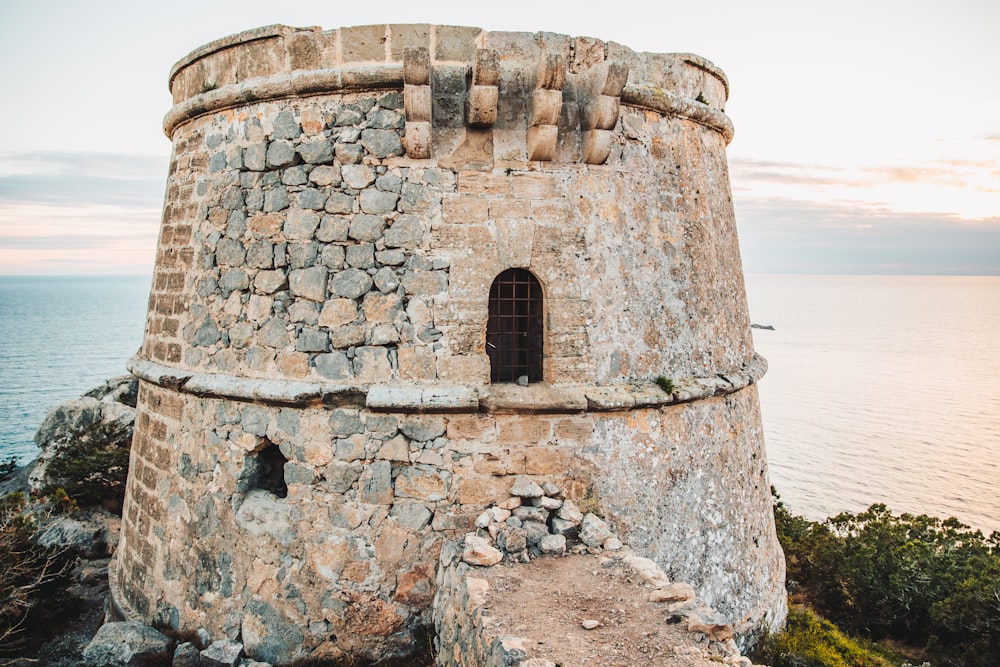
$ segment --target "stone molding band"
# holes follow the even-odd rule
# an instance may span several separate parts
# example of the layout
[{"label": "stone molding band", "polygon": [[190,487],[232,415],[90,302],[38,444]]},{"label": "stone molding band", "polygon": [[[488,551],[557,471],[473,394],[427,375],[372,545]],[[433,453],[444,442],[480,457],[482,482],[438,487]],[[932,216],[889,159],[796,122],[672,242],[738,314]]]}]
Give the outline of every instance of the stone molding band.
[{"label": "stone molding band", "polygon": [[128,370],[139,379],[161,387],[196,396],[299,407],[332,407],[348,404],[363,405],[370,410],[392,412],[435,412],[508,414],[602,412],[650,408],[691,402],[735,393],[758,381],[767,372],[767,361],[757,353],[740,368],[702,377],[675,378],[673,393],[667,394],[653,382],[635,382],[625,385],[585,385],[555,386],[539,383],[523,387],[505,384],[476,387],[462,385],[440,386],[385,385],[361,386],[299,381],[250,378],[220,373],[192,372],[164,365],[136,356],[127,363]]},{"label": "stone molding band", "polygon": [[[404,64],[395,62],[378,64],[355,64],[325,69],[296,71],[291,73],[252,79],[206,91],[174,106],[165,116],[163,124],[165,134],[170,138],[179,126],[205,115],[259,102],[327,93],[359,92],[369,90],[404,89]],[[621,104],[690,120],[722,134],[728,144],[734,136],[733,124],[726,114],[698,101],[682,97],[657,86],[626,84],[621,92]]]}]

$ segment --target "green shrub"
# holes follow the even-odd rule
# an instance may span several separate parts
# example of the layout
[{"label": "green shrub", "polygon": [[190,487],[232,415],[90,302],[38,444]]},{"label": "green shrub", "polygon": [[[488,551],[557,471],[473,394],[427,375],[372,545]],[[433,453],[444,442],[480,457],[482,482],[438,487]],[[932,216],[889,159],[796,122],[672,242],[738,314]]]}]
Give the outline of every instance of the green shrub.
[{"label": "green shrub", "polygon": [[673,380],[662,375],[661,375],[656,378],[655,382],[664,392],[668,394],[672,394],[675,390]]},{"label": "green shrub", "polygon": [[895,667],[900,663],[890,653],[870,643],[850,638],[831,623],[819,617],[810,610],[792,607],[789,612],[787,627],[780,633],[766,636],[760,641],[753,656],[753,662],[767,664],[776,667]]},{"label": "green shrub", "polygon": [[41,494],[47,496],[58,494],[61,489],[66,497],[79,506],[103,505],[114,511],[120,511],[123,502],[132,432],[132,426],[112,422],[99,424],[90,428],[73,434],[62,443],[55,444],[59,449],[48,465],[47,477],[51,481],[41,489]]},{"label": "green shrub", "polygon": [[851,633],[861,633],[874,639],[888,638],[924,648],[940,664],[967,667],[995,667],[1000,650],[1000,534],[996,533],[987,538],[952,518],[944,520],[924,515],[893,515],[884,505],[876,504],[860,514],[844,513],[820,523],[792,516],[776,496],[775,517],[779,540],[785,552],[789,585],[826,617]]}]

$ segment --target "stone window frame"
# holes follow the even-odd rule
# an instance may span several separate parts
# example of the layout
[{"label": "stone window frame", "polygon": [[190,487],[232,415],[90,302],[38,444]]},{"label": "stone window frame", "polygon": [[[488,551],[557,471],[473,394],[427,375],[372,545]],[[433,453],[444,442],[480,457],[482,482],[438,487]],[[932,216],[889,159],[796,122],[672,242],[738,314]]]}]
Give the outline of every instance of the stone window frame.
[{"label": "stone window frame", "polygon": [[490,360],[490,383],[514,383],[522,376],[526,376],[529,382],[544,382],[545,342],[545,295],[541,280],[527,268],[512,267],[500,272],[491,283],[487,303],[486,352]]}]

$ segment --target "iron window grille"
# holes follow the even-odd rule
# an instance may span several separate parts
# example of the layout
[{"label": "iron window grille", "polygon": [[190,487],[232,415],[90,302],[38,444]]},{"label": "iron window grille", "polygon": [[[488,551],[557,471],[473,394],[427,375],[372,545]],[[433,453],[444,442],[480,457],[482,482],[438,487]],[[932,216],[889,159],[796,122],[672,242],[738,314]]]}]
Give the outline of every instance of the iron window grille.
[{"label": "iron window grille", "polygon": [[541,287],[537,279],[526,269],[508,269],[497,276],[490,289],[489,302],[489,317],[487,326],[486,347],[491,363],[491,382],[512,382],[525,375],[529,382],[542,381],[543,340],[543,300]]}]

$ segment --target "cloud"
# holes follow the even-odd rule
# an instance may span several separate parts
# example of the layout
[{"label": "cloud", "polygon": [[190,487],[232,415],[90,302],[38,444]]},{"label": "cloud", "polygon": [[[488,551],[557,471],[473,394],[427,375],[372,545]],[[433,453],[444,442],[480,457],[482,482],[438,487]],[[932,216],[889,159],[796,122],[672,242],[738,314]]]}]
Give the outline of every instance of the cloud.
[{"label": "cloud", "polygon": [[887,273],[1000,275],[1000,217],[972,221],[934,213],[901,213],[888,209],[872,209],[850,203],[821,203],[778,198],[760,199],[736,198],[735,204],[745,270],[754,273]]},{"label": "cloud", "polygon": [[88,153],[23,153],[0,155],[0,273],[143,273],[152,270],[167,166],[158,157]]},{"label": "cloud", "polygon": [[88,153],[20,153],[0,155],[0,202],[41,202],[66,205],[76,205],[82,202],[98,204],[137,205],[148,207],[152,202],[162,203],[166,173],[165,159],[156,156]]}]

